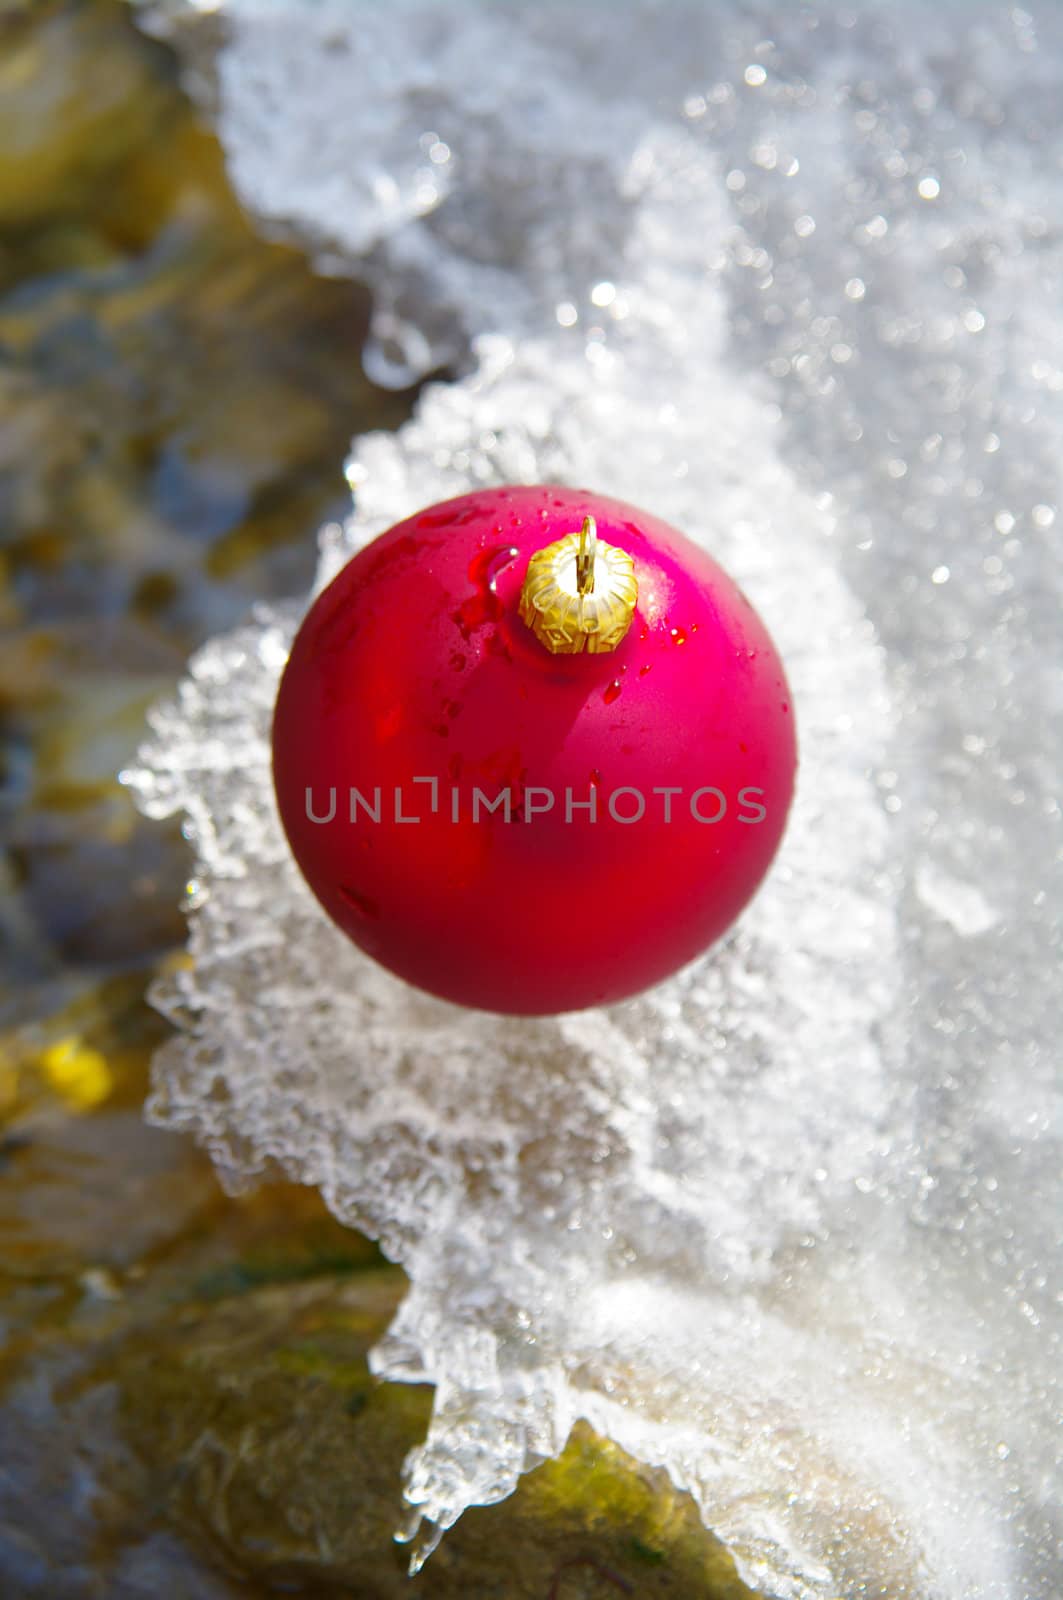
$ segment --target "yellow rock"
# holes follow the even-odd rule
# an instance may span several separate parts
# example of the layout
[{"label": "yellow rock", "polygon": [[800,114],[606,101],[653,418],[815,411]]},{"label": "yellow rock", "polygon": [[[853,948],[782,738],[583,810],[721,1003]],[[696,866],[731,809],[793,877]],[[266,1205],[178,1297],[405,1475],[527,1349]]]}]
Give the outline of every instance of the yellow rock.
[{"label": "yellow rock", "polygon": [[60,1039],[41,1054],[38,1064],[50,1085],[73,1110],[89,1111],[108,1097],[113,1089],[113,1078],[105,1058],[99,1051],[83,1044],[75,1034]]}]

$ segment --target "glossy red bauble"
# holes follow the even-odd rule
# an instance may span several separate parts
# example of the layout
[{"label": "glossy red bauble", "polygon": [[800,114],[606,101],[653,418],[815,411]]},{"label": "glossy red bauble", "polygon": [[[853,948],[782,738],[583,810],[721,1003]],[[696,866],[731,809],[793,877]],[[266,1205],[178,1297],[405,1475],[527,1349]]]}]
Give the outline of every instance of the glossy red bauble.
[{"label": "glossy red bauble", "polygon": [[[621,1000],[676,971],[721,936],[759,886],[782,836],[793,787],[796,753],[791,697],[773,644],[745,596],[707,555],[666,524],[628,505],[582,491],[542,486],[483,490],[428,508],[391,529],[360,552],[316,600],[297,635],[278,695],[273,732],[274,779],[281,817],[300,869],[327,912],[361,948],[407,981],[454,1002],[513,1014],[551,1013]],[[580,527],[590,515],[601,540],[631,555],[639,592],[635,613],[621,644],[606,653],[552,654],[519,616],[520,592],[533,554]]]}]

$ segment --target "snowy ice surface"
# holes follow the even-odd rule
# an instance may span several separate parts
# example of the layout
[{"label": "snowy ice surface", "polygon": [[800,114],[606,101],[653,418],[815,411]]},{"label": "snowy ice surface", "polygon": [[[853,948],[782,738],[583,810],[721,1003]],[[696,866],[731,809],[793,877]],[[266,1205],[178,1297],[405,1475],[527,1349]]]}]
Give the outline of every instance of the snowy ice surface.
[{"label": "snowy ice surface", "polygon": [[783,651],[795,694],[803,765],[788,837],[768,883],[728,940],[675,980],[619,1008],[527,1023],[464,1012],[416,994],[360,956],[324,918],[292,865],[273,807],[266,745],[273,694],[302,601],[202,650],[128,780],[150,815],[185,812],[198,863],[189,908],[193,964],[157,996],[183,1031],[159,1056],[151,1115],[201,1138],[234,1184],[278,1168],[320,1187],[337,1215],[378,1237],[412,1282],[374,1369],[437,1386],[431,1431],[406,1465],[415,1563],[467,1505],[501,1497],[583,1417],[690,1489],[750,1583],[779,1598],[1057,1600],[1063,1590],[1057,1376],[1060,1355],[1059,1192],[1061,566],[1055,555],[1063,448],[1063,176],[1059,155],[1060,10],[959,5],[355,5],[336,0],[229,0],[210,33],[177,1],[146,15],[173,33],[212,102],[236,186],[265,226],[294,230],[326,265],[370,280],[378,305],[370,368],[384,382],[459,361],[462,380],[430,387],[407,427],[355,441],[350,522],[323,531],[321,583],[362,543],[417,506],[486,482],[550,480],[590,486],[648,507],[705,543],[752,595]]}]

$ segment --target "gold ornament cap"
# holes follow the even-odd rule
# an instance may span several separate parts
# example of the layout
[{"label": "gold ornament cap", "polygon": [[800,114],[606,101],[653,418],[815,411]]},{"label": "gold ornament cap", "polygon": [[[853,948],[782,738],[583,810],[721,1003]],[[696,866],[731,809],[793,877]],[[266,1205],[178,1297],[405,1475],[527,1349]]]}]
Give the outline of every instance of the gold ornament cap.
[{"label": "gold ornament cap", "polygon": [[598,539],[594,516],[586,516],[580,532],[570,534],[534,553],[530,560],[520,597],[519,616],[551,653],[607,653],[618,647],[630,627],[639,594],[631,556],[625,551]]}]

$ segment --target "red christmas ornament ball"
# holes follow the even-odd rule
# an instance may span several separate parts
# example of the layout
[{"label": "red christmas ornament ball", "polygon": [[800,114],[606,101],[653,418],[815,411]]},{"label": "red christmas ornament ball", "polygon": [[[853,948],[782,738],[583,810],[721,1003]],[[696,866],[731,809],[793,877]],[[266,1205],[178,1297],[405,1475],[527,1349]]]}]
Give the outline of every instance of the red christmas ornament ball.
[{"label": "red christmas ornament ball", "polygon": [[761,883],[783,834],[795,776],[796,749],[791,697],[777,652],[747,598],[707,554],[668,525],[629,505],[583,491],[540,485],[482,490],[427,508],[392,528],[357,554],[313,604],[298,633],[280,685],[273,726],[274,780],[281,818],[298,865],[326,911],[360,948],[410,983],[456,1003],[507,1013],[552,1013],[623,1000],[685,965],[725,933]]}]

